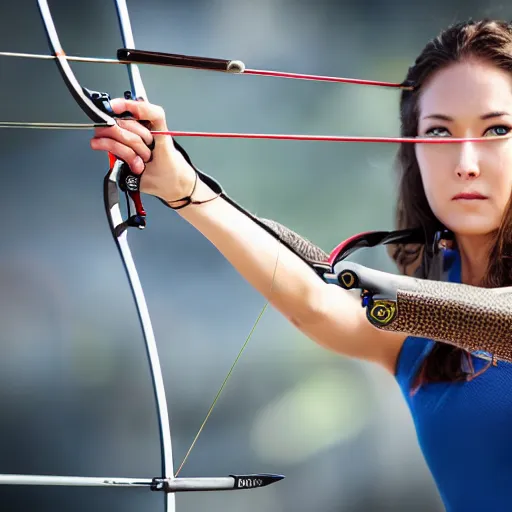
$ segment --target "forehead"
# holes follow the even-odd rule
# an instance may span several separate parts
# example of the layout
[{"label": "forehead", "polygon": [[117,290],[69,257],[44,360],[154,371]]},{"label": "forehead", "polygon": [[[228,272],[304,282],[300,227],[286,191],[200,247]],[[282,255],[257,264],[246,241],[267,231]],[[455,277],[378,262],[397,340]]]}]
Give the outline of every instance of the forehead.
[{"label": "forehead", "polygon": [[473,113],[480,114],[495,110],[512,109],[512,75],[490,63],[479,60],[471,60],[452,64],[438,71],[426,81],[422,88],[419,103],[420,115],[428,115],[434,113],[441,113],[447,115],[461,113],[469,114]]}]

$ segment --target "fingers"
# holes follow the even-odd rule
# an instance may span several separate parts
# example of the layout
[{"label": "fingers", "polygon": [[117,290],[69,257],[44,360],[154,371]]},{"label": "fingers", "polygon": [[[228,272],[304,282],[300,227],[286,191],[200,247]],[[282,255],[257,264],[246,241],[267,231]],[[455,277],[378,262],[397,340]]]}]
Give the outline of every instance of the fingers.
[{"label": "fingers", "polygon": [[[107,151],[128,164],[133,173],[140,174],[144,171],[146,165],[144,160],[130,147],[123,143],[108,137],[94,137],[91,141],[90,145],[93,150],[103,151]],[[150,150],[146,147],[147,151]]]},{"label": "fingers", "polygon": [[[96,128],[95,135],[91,141],[91,148],[97,150],[104,150],[108,151],[130,164],[124,157],[128,156],[129,160],[133,160],[134,156],[139,156],[143,163],[151,161],[152,155],[151,150],[145,142],[148,138],[152,141],[152,136],[147,129],[135,121],[128,121],[124,120],[118,122],[118,125],[106,128]],[[97,143],[101,140],[101,144]],[[137,170],[131,169],[135,172]]]},{"label": "fingers", "polygon": [[[111,106],[116,115],[125,112],[130,112],[134,119],[126,119],[116,118],[116,126],[96,128],[94,136],[90,143],[92,150],[107,151],[128,164],[134,173],[139,174],[145,169],[145,163],[152,161],[152,151],[155,145],[155,140],[150,130],[167,130],[164,110],[160,107],[145,101],[138,101],[116,98],[111,101]],[[144,125],[140,121],[147,121]]]},{"label": "fingers", "polygon": [[154,138],[149,128],[145,126],[139,122],[134,120],[116,119],[118,126],[140,137],[146,146],[151,146],[154,142]]},{"label": "fingers", "polygon": [[151,148],[154,144],[154,138],[149,129],[145,127],[137,121],[121,119],[117,119],[117,125],[112,127],[95,128],[95,137],[110,137],[118,141],[128,145],[138,153],[139,153],[144,160],[149,160],[151,153]]}]

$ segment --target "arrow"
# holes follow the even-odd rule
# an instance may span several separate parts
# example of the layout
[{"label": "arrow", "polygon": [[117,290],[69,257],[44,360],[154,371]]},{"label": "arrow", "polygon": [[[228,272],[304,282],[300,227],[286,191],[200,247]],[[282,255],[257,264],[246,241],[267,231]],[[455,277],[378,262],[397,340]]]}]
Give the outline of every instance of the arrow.
[{"label": "arrow", "polygon": [[227,477],[204,477],[136,479],[130,478],[102,477],[49,476],[37,475],[3,474],[0,477],[0,485],[25,485],[99,487],[131,487],[135,488],[148,487],[154,491],[162,491],[167,493],[236,490],[248,490],[263,487],[284,479],[284,475],[270,474],[231,475]]}]

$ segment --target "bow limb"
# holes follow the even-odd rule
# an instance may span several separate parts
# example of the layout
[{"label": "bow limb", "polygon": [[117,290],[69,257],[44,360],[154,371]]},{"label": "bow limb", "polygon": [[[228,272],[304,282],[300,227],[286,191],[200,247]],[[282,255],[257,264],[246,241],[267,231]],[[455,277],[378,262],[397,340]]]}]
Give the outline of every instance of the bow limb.
[{"label": "bow limb", "polygon": [[55,61],[62,77],[68,89],[80,107],[95,124],[106,124],[110,126],[115,125],[115,120],[98,107],[77,80],[68,62],[64,51],[61,45],[49,7],[47,0],[38,0],[38,5],[50,48],[52,53],[55,57]]},{"label": "bow limb", "polygon": [[[111,230],[125,268],[136,306],[144,337],[157,407],[161,447],[161,475],[164,480],[173,479],[172,447],[168,412],[162,373],[155,339],[150,317],[142,287],[127,240],[127,228],[131,226],[144,227],[144,219],[138,214],[143,213],[142,204],[135,204],[136,215],[124,222],[121,213],[119,192],[122,184],[130,203],[140,201],[138,189],[139,179],[126,172],[126,164],[110,156],[110,169],[104,181],[104,197],[106,212]],[[116,122],[113,116],[103,110],[108,102],[108,95],[93,93],[80,85],[66,59],[51,14],[47,0],[38,0],[38,4],[52,54],[56,57],[55,61],[66,85],[78,104],[93,122],[114,126]],[[134,47],[133,36],[127,6],[125,0],[116,0],[116,4],[122,36],[125,44]],[[146,99],[146,94],[137,65],[129,64],[128,69],[133,98]],[[175,499],[173,493],[164,493],[166,512],[175,512]],[[123,184],[118,182],[123,176]]]},{"label": "bow limb", "polygon": [[[284,476],[269,474],[234,475],[222,478],[178,478],[174,475],[170,426],[162,372],[150,316],[140,281],[127,240],[128,227],[144,228],[145,224],[145,213],[140,199],[139,188],[140,176],[132,175],[126,163],[109,154],[110,168],[104,180],[104,199],[107,218],[125,269],[135,302],[144,337],[157,407],[161,447],[161,476],[153,479],[150,485],[152,491],[165,491],[165,512],[175,512],[174,492],[189,491],[225,490],[247,489],[262,487],[281,480]],[[80,85],[67,61],[56,31],[47,0],[37,0],[52,54],[66,85],[78,104],[95,124],[103,126],[115,126],[117,117],[133,117],[128,112],[118,115],[111,110],[109,94],[90,91]],[[38,475],[4,475],[0,475],[0,484],[89,485],[117,484],[113,482],[99,482],[97,478],[80,479],[63,477],[42,481]],[[127,46],[135,47],[127,6],[126,0],[115,0],[123,42]],[[127,67],[132,90],[124,96],[136,100],[148,100],[137,65],[131,62]],[[128,218],[124,221],[120,206],[120,191],[124,192],[128,201]],[[237,361],[249,340],[250,334],[226,378],[208,414],[208,418]],[[184,154],[189,163],[188,155],[176,144],[177,149]],[[206,422],[205,420],[192,445],[193,446]],[[179,469],[190,453],[191,447]],[[197,171],[206,180],[206,175]]]},{"label": "bow limb", "polygon": [[[132,289],[143,330],[157,408],[159,425],[161,452],[161,472],[163,478],[172,479],[174,475],[171,435],[168,410],[163,377],[153,330],[146,302],[132,256],[127,243],[125,233],[118,236],[114,234]],[[135,43],[126,0],[115,0],[123,44],[135,49]],[[127,65],[128,73],[132,91],[133,99],[147,100],[147,96],[138,66],[132,63]],[[173,493],[166,493],[164,498],[167,512],[175,512],[175,498]],[[105,199],[107,205],[109,194],[106,190]],[[112,176],[106,188],[110,187]],[[118,161],[117,168],[123,163]]]}]

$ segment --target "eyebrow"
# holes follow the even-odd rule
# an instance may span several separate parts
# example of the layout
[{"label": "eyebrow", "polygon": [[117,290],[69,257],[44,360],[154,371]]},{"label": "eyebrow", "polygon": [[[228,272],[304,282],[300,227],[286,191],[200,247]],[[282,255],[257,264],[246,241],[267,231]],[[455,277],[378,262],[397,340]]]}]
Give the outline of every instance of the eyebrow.
[{"label": "eyebrow", "polygon": [[[482,120],[487,120],[493,118],[505,116],[510,116],[509,112],[501,111],[494,112],[490,112],[479,117]],[[441,120],[449,122],[453,122],[455,120],[451,117],[443,114],[430,114],[432,115],[425,116],[421,119],[434,119]]]}]

